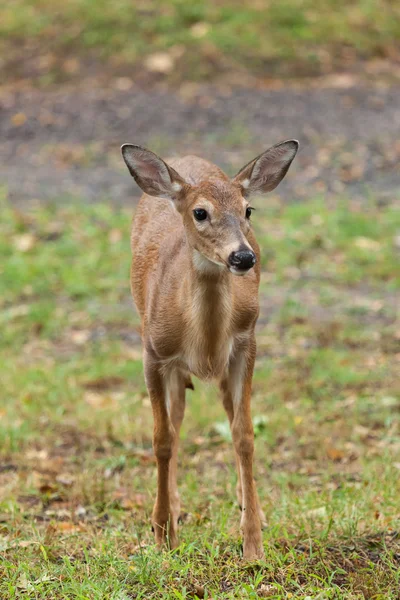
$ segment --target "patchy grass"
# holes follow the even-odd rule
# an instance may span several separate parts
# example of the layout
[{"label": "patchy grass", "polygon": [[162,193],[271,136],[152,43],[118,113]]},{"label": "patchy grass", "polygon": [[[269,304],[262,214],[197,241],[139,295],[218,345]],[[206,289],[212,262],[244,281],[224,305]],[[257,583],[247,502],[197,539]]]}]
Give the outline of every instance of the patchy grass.
[{"label": "patchy grass", "polygon": [[[20,58],[46,83],[54,77],[76,75],[80,67],[75,58],[84,57],[90,61],[113,57],[113,68],[127,63],[143,70],[143,64],[151,70],[166,73],[172,81],[199,80],[217,76],[222,72],[247,70],[260,76],[314,74],[328,71],[333,67],[344,66],[358,58],[393,57],[398,54],[400,31],[400,10],[397,2],[386,0],[375,2],[360,0],[349,3],[344,0],[322,0],[317,5],[312,0],[273,2],[254,0],[244,3],[225,0],[215,3],[198,0],[189,3],[183,0],[148,0],[144,2],[92,0],[67,0],[60,5],[49,0],[11,0],[0,7],[0,47],[10,66],[9,73],[14,76],[21,71]],[[162,52],[162,60],[147,63],[147,56]]]},{"label": "patchy grass", "polygon": [[129,211],[102,204],[88,207],[84,204],[39,206],[22,213],[3,200],[0,228],[1,271],[0,510],[0,598],[106,599],[155,598],[398,599],[400,549],[399,534],[400,402],[398,383],[400,348],[398,246],[400,215],[395,205],[377,206],[368,201],[362,206],[343,201],[328,206],[323,200],[280,207],[272,199],[264,210],[260,201],[253,219],[263,250],[262,310],[258,330],[258,357],[254,381],[253,410],[256,433],[256,472],[261,500],[270,524],[264,535],[267,562],[251,565],[242,564],[236,502],[234,463],[225,416],[214,389],[197,383],[195,392],[190,392],[182,437],[180,484],[184,512],[178,551],[159,553],[153,546],[149,520],[155,488],[155,467],[151,447],[151,411],[143,380],[138,325],[129,294]]}]

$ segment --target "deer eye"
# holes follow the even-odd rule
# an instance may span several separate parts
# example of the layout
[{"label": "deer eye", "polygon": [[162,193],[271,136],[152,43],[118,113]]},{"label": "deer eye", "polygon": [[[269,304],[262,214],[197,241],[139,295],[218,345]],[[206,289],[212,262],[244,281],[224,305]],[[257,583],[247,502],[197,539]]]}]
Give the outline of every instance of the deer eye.
[{"label": "deer eye", "polygon": [[206,210],[199,208],[195,209],[193,211],[194,218],[198,221],[202,221],[206,219],[208,215],[207,214]]},{"label": "deer eye", "polygon": [[246,208],[246,219],[250,219],[252,213],[253,207],[250,207],[250,206]]}]

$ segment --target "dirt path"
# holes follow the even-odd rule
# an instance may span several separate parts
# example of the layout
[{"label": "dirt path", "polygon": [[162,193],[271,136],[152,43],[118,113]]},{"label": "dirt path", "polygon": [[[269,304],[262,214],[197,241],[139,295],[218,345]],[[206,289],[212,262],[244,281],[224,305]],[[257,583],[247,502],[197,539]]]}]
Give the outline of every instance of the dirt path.
[{"label": "dirt path", "polygon": [[[199,153],[215,161],[232,173],[261,149],[288,137],[298,138],[301,143],[301,152],[292,173],[279,190],[283,198],[303,198],[327,191],[363,198],[371,194],[381,200],[393,200],[400,186],[400,87],[359,86],[346,89],[331,89],[221,90],[205,87],[185,90],[181,94],[164,91],[142,91],[133,87],[127,90],[90,87],[86,84],[76,89],[58,89],[54,91],[0,91],[0,183],[6,186],[13,202],[21,203],[35,199],[61,200],[71,196],[87,198],[91,201],[107,199],[117,202],[130,201],[137,192],[126,173],[119,154],[119,144],[128,141],[146,145],[165,156],[176,153]],[[129,80],[120,79],[117,87],[129,87]]]}]

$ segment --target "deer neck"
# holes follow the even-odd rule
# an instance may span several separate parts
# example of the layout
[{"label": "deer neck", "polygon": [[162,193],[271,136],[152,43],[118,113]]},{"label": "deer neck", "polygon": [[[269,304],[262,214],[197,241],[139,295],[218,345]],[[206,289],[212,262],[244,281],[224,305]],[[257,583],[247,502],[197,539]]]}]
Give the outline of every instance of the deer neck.
[{"label": "deer neck", "polygon": [[185,345],[188,356],[189,366],[194,373],[207,378],[220,374],[228,361],[232,346],[231,333],[233,302],[233,295],[232,276],[227,269],[211,263],[194,251],[184,288],[184,301],[186,305],[186,336]]}]

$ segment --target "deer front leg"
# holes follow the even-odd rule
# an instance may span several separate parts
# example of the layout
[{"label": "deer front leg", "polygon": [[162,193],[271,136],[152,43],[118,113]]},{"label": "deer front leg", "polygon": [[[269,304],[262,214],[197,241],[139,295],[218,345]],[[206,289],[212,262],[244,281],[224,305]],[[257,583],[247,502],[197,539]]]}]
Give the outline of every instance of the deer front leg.
[{"label": "deer front leg", "polygon": [[[235,391],[230,388],[232,384],[237,387],[238,383],[235,376],[238,368],[240,369],[240,362],[234,361],[232,365],[231,376],[230,378],[228,373],[220,382],[220,388],[222,396],[223,405],[229,420],[230,426],[232,427],[234,416],[234,410],[233,395]],[[241,478],[239,458],[235,450],[235,455],[237,474],[237,479],[236,494],[238,503],[241,510],[242,510],[243,500],[242,483]],[[257,494],[258,511],[261,523],[262,529],[267,528],[267,521],[264,513],[262,509]],[[240,360],[245,361],[245,356],[241,356]]]},{"label": "deer front leg", "polygon": [[233,411],[233,418],[231,427],[233,441],[237,457],[241,484],[242,506],[241,528],[243,532],[243,553],[244,559],[249,560],[264,559],[264,553],[261,530],[260,509],[253,474],[254,438],[253,426],[251,416],[251,390],[256,348],[256,340],[252,339],[246,348],[239,351],[237,356],[233,360],[229,370],[229,387],[232,391]]},{"label": "deer front leg", "polygon": [[170,548],[175,548],[178,544],[174,521],[171,512],[169,483],[170,471],[170,463],[173,452],[175,433],[173,425],[169,416],[166,396],[165,381],[156,361],[145,351],[144,360],[144,367],[146,383],[148,389],[152,407],[154,423],[153,436],[153,446],[157,464],[157,494],[152,516],[152,521],[156,542],[160,546],[167,542]]}]

